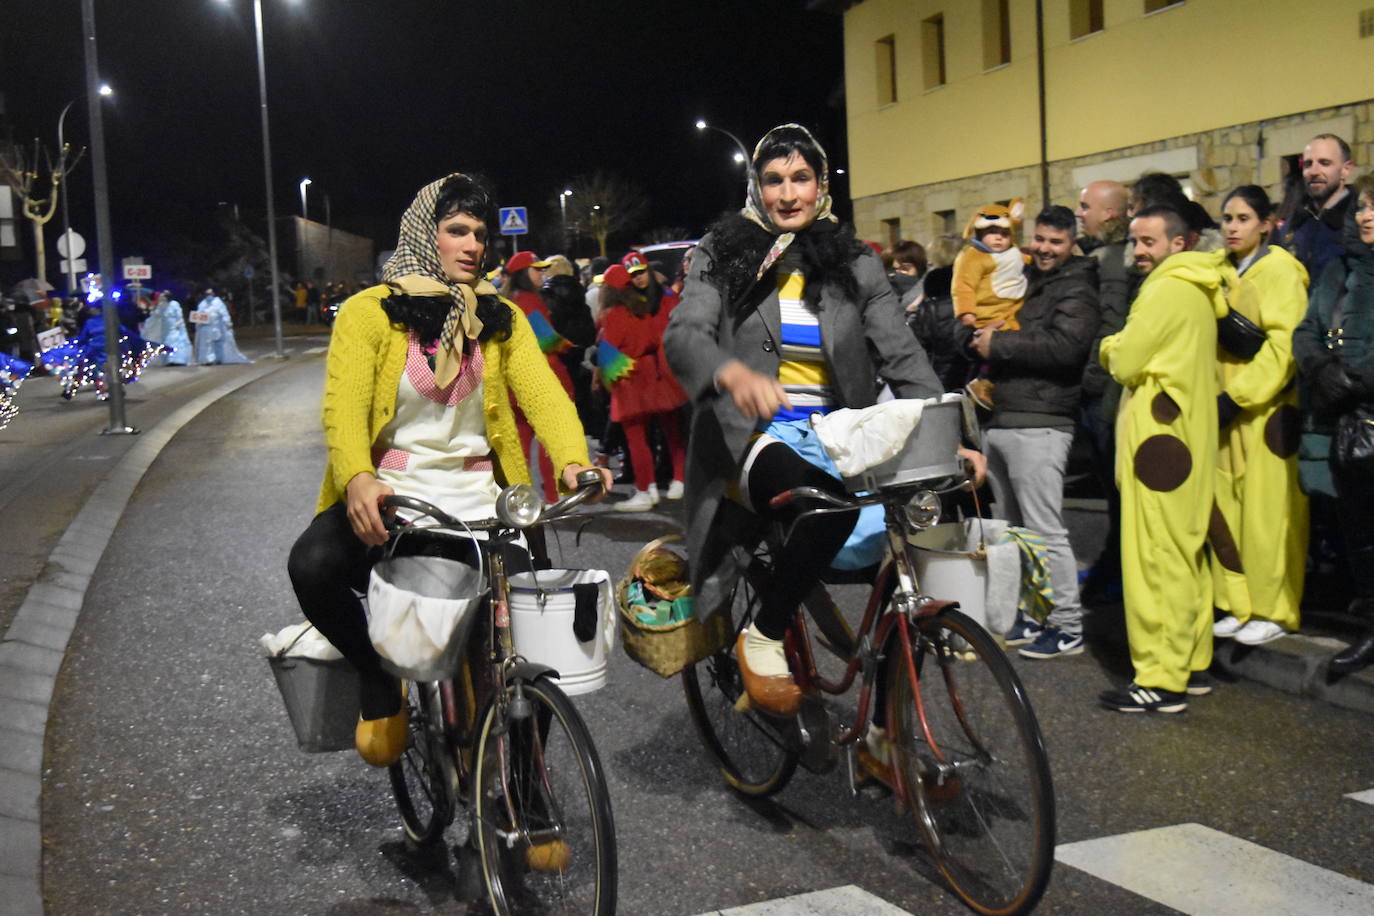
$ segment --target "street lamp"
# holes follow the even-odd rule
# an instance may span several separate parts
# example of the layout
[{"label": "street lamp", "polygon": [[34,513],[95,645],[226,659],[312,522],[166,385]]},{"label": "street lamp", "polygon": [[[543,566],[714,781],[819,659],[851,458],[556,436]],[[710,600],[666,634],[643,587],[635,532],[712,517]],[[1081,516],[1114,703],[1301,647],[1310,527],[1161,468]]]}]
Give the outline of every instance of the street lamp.
[{"label": "street lamp", "polygon": [[[114,289],[113,255],[106,162],[100,96],[109,94],[108,87],[99,82],[94,0],[82,0],[82,12],[84,47],[84,67],[87,89],[86,95],[90,131],[99,269],[106,289]],[[114,295],[104,295],[102,311],[106,351],[106,385],[110,406],[110,423],[101,434],[136,434],[138,430],[128,425],[125,415],[124,393],[121,372],[122,360],[119,336],[120,324]]]},{"label": "street lamp", "polygon": [[311,178],[305,177],[299,183],[299,189],[301,201],[301,213],[302,217],[308,219],[307,202],[307,196],[306,187],[312,183]]},{"label": "street lamp", "polygon": [[745,145],[736,135],[725,129],[709,124],[704,119],[698,119],[695,123],[695,127],[699,130],[713,130],[723,134],[730,138],[734,143],[738,149],[738,153],[735,158],[736,162],[744,163],[749,161],[749,152]]},{"label": "street lamp", "polygon": [[[64,228],[63,239],[68,250],[66,255],[67,265],[67,292],[70,296],[76,289],[74,248],[72,242],[69,208],[70,185],[67,174],[64,172],[62,179],[66,186],[59,189],[62,201]],[[57,132],[58,138],[58,149],[65,164],[65,152],[64,127],[65,117],[73,105],[85,96],[79,96],[66,103],[59,116]],[[102,83],[97,93],[103,97],[111,96],[114,92],[108,84]]]},{"label": "street lamp", "polygon": [[574,193],[569,189],[565,189],[559,193],[563,249],[565,253],[569,246],[568,239],[566,213],[566,199]]},{"label": "street lamp", "polygon": [[[260,105],[262,127],[264,171],[266,194],[267,221],[271,270],[271,295],[275,332],[275,356],[279,359],[286,358],[283,347],[280,296],[280,280],[278,264],[269,123],[264,53],[264,31],[262,9],[262,0],[254,0],[255,31]],[[228,4],[232,0],[218,0],[223,4]]]}]

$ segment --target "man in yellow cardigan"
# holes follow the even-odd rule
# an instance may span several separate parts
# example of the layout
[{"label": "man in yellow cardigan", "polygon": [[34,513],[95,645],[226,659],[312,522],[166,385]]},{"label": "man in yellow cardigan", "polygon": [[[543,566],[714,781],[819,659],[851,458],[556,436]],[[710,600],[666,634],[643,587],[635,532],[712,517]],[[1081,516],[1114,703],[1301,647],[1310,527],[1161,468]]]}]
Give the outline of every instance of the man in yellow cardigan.
[{"label": "man in yellow cardigan", "polygon": [[1117,473],[1121,499],[1121,549],[1127,633],[1136,679],[1124,688],[1104,692],[1099,699],[1106,708],[1121,712],[1177,713],[1186,710],[1188,692],[1207,692],[1202,676],[1212,657],[1212,584],[1203,549],[1213,503],[1217,441],[1216,320],[1227,312],[1222,272],[1235,276],[1222,253],[1185,252],[1187,227],[1179,213],[1168,207],[1149,207],[1130,223],[1137,268],[1147,274],[1122,330],[1101,340],[1100,362],[1126,390],[1117,417]]}]

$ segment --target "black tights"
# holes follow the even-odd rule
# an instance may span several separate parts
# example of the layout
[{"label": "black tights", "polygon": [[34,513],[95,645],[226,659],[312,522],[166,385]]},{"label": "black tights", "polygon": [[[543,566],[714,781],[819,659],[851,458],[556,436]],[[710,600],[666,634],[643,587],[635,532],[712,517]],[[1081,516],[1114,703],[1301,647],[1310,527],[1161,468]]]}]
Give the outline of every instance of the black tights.
[{"label": "black tights", "polygon": [[394,713],[399,706],[400,693],[397,681],[382,670],[379,657],[369,638],[365,614],[357,593],[366,591],[371,566],[380,558],[380,552],[371,550],[357,538],[346,515],[346,503],[340,501],[319,513],[293,545],[288,559],[288,571],[299,603],[306,617],[344,656],[359,672],[361,684],[360,698],[363,718],[374,719]]},{"label": "black tights", "polygon": [[[814,516],[802,522],[775,559],[771,576],[761,592],[761,605],[754,622],[759,632],[772,639],[781,639],[795,610],[820,579],[848,538],[857,521],[858,513],[854,511]],[[808,486],[839,495],[845,492],[841,482],[808,462],[783,443],[770,443],[760,450],[748,472],[748,493],[755,512],[765,518],[782,522],[785,529],[801,512],[818,507],[814,501],[799,500],[782,509],[772,509],[768,503],[777,494],[797,487]]]}]

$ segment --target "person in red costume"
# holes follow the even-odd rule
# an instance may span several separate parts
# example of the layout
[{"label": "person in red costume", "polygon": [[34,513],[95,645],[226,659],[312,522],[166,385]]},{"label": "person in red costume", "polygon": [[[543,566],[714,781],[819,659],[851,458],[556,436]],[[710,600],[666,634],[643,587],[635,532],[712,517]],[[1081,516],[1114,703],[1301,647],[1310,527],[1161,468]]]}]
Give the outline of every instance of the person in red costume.
[{"label": "person in red costume", "polygon": [[663,434],[672,462],[673,478],[664,495],[669,499],[680,499],[683,492],[685,450],[675,411],[688,399],[670,370],[661,349],[663,333],[678,296],[662,288],[640,253],[633,251],[606,272],[603,286],[600,338],[633,363],[627,374],[610,381],[605,364],[601,367],[604,382],[610,390],[612,420],[622,425],[629,449],[637,492],[628,500],[614,505],[618,511],[647,511],[659,500],[653,456],[648,443],[648,423],[657,422]]},{"label": "person in red costume", "polygon": [[[555,375],[571,399],[574,392],[571,378],[560,356],[569,343],[554,330],[549,310],[539,291],[549,262],[541,259],[528,250],[514,253],[504,266],[501,295],[518,306],[528,319]],[[538,459],[539,473],[546,503],[558,500],[557,481],[547,452],[541,446]],[[517,407],[516,422],[524,455],[533,475],[534,465],[531,454],[535,432]]]}]

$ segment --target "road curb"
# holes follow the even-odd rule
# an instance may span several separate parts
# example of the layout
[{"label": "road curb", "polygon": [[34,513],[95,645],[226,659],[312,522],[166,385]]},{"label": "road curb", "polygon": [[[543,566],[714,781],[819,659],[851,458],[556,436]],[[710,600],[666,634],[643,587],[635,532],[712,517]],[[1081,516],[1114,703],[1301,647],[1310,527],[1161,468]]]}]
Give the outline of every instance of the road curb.
[{"label": "road curb", "polygon": [[0,642],[0,739],[11,751],[0,756],[0,899],[0,916],[41,916],[44,912],[42,892],[41,793],[43,740],[56,678],[94,573],[114,531],[138,484],[167,443],[204,409],[242,387],[284,367],[286,362],[265,359],[261,366],[199,396],[173,411],[138,439],[94,489],[50,553],[36,583],[30,587]]},{"label": "road curb", "polygon": [[1214,650],[1214,666],[1229,676],[1255,681],[1285,692],[1323,701],[1339,707],[1374,715],[1374,670],[1368,669],[1334,679],[1327,668],[1332,655],[1346,647],[1346,643],[1330,637],[1290,634],[1272,642],[1257,646],[1247,646],[1230,639],[1217,639]]}]

